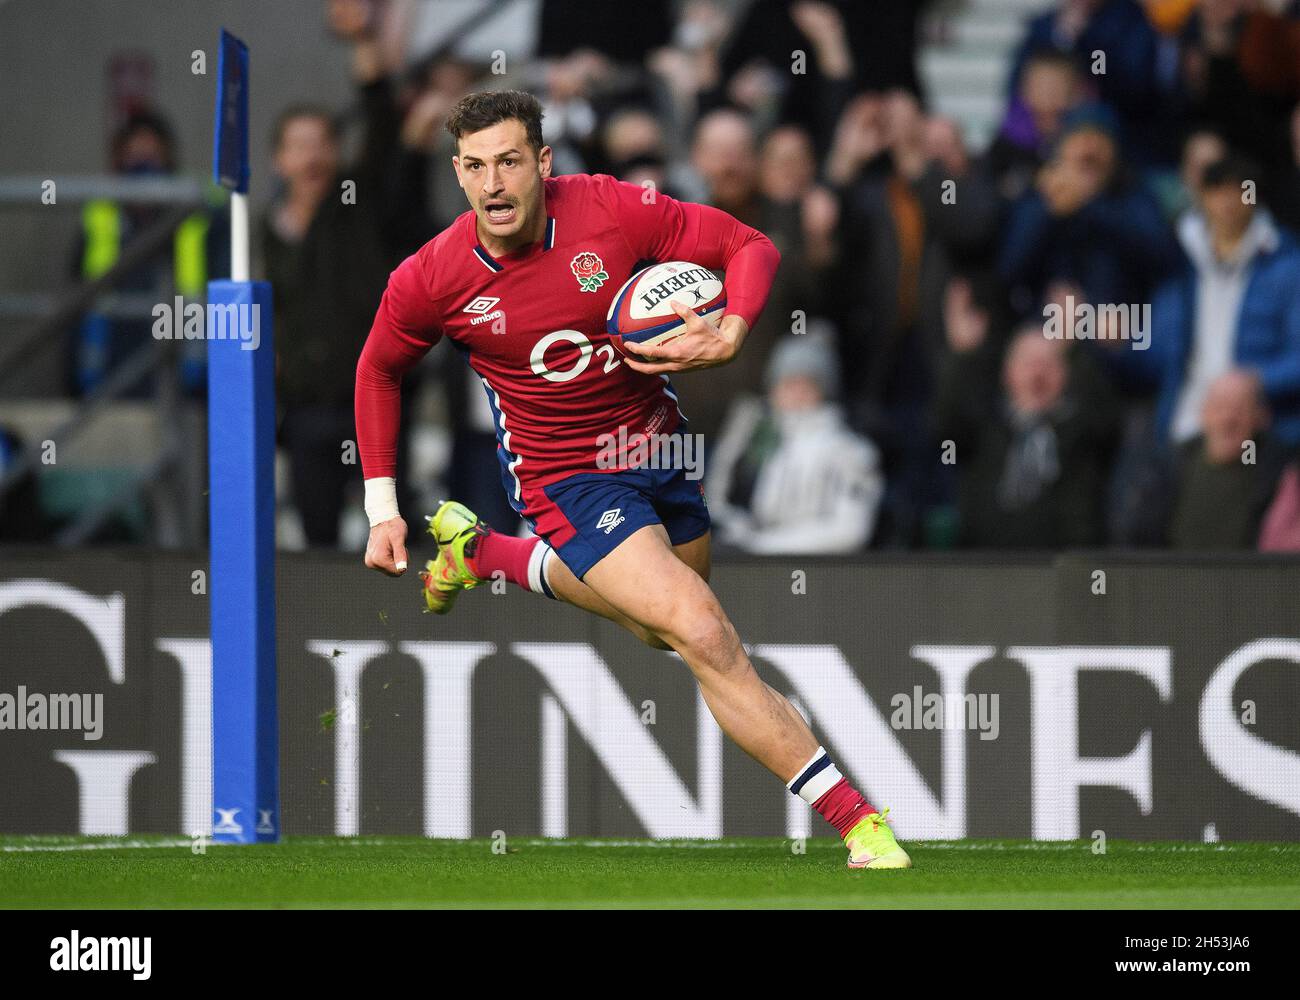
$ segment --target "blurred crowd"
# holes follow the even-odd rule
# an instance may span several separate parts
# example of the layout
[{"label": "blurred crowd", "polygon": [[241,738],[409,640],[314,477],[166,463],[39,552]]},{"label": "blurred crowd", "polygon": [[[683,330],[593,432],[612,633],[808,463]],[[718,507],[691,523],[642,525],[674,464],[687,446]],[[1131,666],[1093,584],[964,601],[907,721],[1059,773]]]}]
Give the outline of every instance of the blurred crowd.
[{"label": "blurred crowd", "polygon": [[[294,498],[309,544],[333,546],[360,467],[339,463],[339,441],[352,438],[353,368],[390,269],[467,209],[449,164],[454,146],[441,126],[454,101],[472,89],[520,87],[540,96],[557,172],[601,172],[725,210],[769,235],[783,256],[765,315],[732,365],[673,377],[691,431],[704,434],[708,496],[718,543],[751,552],[848,553],[870,548],[1167,546],[1179,549],[1300,549],[1300,1],[1275,0],[1059,0],[1025,23],[1007,75],[1005,113],[992,143],[974,150],[956,121],[932,113],[917,71],[917,49],[933,6],[923,0],[751,0],[642,0],[633,11],[607,2],[542,0],[533,50],[482,63],[450,49],[426,58],[406,50],[402,0],[326,0],[323,16],[336,43],[350,46],[357,98],[353,108],[286,107],[276,123],[273,166],[280,190],[257,231],[264,276],[274,284],[282,447],[289,456]],[[445,487],[500,528],[519,525],[500,490],[491,418],[479,384],[454,352],[438,352],[413,378],[441,384],[451,445]],[[339,198],[341,180],[355,181],[356,199]]]}]

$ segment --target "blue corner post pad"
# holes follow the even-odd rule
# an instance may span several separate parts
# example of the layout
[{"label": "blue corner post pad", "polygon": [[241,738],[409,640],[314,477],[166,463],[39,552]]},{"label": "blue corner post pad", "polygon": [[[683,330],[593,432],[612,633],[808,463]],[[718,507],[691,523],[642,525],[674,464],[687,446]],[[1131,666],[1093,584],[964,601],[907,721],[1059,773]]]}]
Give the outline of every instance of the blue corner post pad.
[{"label": "blue corner post pad", "polygon": [[229,843],[276,842],[279,838],[277,683],[276,674],[274,491],[275,412],[271,285],[266,282],[210,281],[207,318],[211,642],[212,646],[213,840]]}]

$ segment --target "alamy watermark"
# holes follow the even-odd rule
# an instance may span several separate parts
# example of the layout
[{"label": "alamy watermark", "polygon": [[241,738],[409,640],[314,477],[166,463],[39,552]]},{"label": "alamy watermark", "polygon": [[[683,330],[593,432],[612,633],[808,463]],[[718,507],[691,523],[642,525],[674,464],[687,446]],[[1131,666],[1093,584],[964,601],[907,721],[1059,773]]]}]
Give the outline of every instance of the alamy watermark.
[{"label": "alamy watermark", "polygon": [[256,350],[260,343],[260,305],[256,303],[185,303],[183,297],[178,295],[172,303],[158,303],[150,310],[153,317],[152,336],[158,340],[239,340],[241,350]]},{"label": "alamy watermark", "polygon": [[131,936],[112,937],[87,935],[83,937],[78,929],[72,929],[68,935],[53,938],[50,943],[51,952],[49,966],[52,971],[64,971],[83,972],[88,971],[129,972],[136,981],[148,980],[151,975],[151,937]]},{"label": "alamy watermark", "polygon": [[1150,347],[1151,327],[1151,304],[1076,302],[1072,295],[1066,295],[1064,303],[1050,302],[1045,305],[1043,311],[1044,322],[1043,331],[1045,338],[1053,340],[1118,340],[1131,341],[1134,350],[1146,350]]},{"label": "alamy watermark", "polygon": [[98,741],[103,735],[103,694],[29,693],[25,686],[19,685],[16,694],[0,691],[0,730],[27,731],[83,731],[83,740]]},{"label": "alamy watermark", "polygon": [[628,433],[625,426],[620,425],[617,434],[605,433],[598,436],[596,464],[600,469],[622,469],[645,468],[660,470],[684,469],[687,480],[703,479],[704,449],[703,435],[692,433]]},{"label": "alamy watermark", "polygon": [[925,693],[918,684],[911,693],[901,692],[891,697],[890,704],[894,710],[890,718],[891,729],[898,730],[966,729],[980,732],[980,740],[996,740],[1000,732],[999,713],[999,694],[971,693],[946,698],[940,693]]}]

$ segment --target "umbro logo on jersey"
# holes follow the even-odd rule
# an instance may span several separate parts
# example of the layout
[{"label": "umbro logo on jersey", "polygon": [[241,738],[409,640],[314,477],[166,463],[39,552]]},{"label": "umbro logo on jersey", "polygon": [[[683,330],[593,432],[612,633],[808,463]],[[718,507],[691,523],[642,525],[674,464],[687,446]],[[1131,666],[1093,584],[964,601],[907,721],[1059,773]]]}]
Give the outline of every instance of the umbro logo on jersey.
[{"label": "umbro logo on jersey", "polygon": [[597,529],[603,529],[604,533],[608,535],[611,531],[626,519],[621,513],[621,508],[614,508],[604,512],[601,516],[597,524]]},{"label": "umbro logo on jersey", "polygon": [[476,325],[505,317],[503,310],[494,308],[500,301],[499,297],[480,296],[475,298],[464,308],[463,312],[475,314],[470,321],[471,325]]}]

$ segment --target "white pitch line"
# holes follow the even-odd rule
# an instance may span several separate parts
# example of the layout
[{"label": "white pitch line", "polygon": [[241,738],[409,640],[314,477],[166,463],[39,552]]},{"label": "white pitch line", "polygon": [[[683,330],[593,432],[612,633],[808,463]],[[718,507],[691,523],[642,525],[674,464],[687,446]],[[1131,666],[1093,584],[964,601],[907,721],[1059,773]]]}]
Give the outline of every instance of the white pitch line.
[{"label": "white pitch line", "polygon": [[[958,841],[943,841],[903,840],[906,845],[932,850],[994,851],[1068,851],[1091,850],[1092,841],[1068,842],[1034,842],[1010,845],[998,843],[969,843]],[[1119,845],[1121,851],[1139,851],[1159,853],[1196,853],[1229,852],[1247,849],[1245,845],[1225,843],[1197,844],[1172,844],[1124,842]],[[1265,848],[1273,852],[1291,853],[1300,851],[1300,844],[1267,844],[1251,843],[1250,849]]]},{"label": "white pitch line", "polygon": [[[652,840],[642,839],[596,840],[522,838],[512,842],[530,847],[636,848],[665,849],[740,849],[758,846],[751,842],[715,840]],[[1074,852],[1091,850],[1091,842],[1035,842],[1016,844],[943,841],[905,840],[905,844],[925,850],[944,850],[978,852],[1021,851],[1047,851]],[[193,847],[193,841],[188,839],[150,841],[130,840],[48,844],[0,844],[0,852],[14,853]],[[419,838],[362,837],[292,838],[291,846],[423,846]],[[1221,853],[1245,850],[1245,846],[1228,843],[1200,844],[1127,843],[1120,845],[1120,850],[1157,853]],[[1300,853],[1300,844],[1250,844],[1252,850],[1263,848],[1274,853]],[[240,846],[209,840],[204,845],[212,847]]]},{"label": "white pitch line", "polygon": [[656,849],[733,849],[756,846],[745,842],[723,841],[705,841],[601,840],[549,839],[524,839],[516,842],[532,847],[586,847],[591,848],[614,847],[642,847]]},{"label": "white pitch line", "polygon": [[[621,847],[643,847],[653,849],[736,849],[756,847],[753,842],[718,840],[583,839],[569,838],[507,838],[507,845],[512,843],[530,847],[577,847],[596,848]],[[1073,842],[1044,841],[1010,845],[1003,843],[975,843],[962,841],[912,840],[904,839],[904,843],[924,849],[974,851],[1070,851],[1091,850],[1091,840]],[[1122,842],[1121,850],[1161,853],[1194,852],[1230,852],[1245,849],[1240,845],[1225,843],[1203,844],[1170,844]],[[378,836],[351,838],[292,838],[297,844],[365,846],[409,846],[419,842],[415,840]],[[1271,852],[1300,853],[1300,844],[1279,843],[1252,847],[1266,846]],[[785,837],[780,843],[789,842]],[[829,842],[830,837],[820,839]]]},{"label": "white pitch line", "polygon": [[[42,844],[0,845],[0,852],[62,852],[90,850],[191,847],[193,842],[189,840],[161,841],[130,841],[84,843],[78,844]],[[210,840],[207,845],[212,846]]]},{"label": "white pitch line", "polygon": [[[754,843],[723,841],[574,840],[528,839],[515,842],[534,847],[633,847],[702,849],[725,848],[753,848]],[[903,840],[906,845],[929,850],[992,851],[1070,851],[1091,850],[1091,841],[1069,842],[1035,842],[1011,845],[999,843],[969,843],[957,841]],[[1239,845],[1219,843],[1202,845],[1194,844],[1157,844],[1125,843],[1119,846],[1122,851],[1143,851],[1161,853],[1192,852],[1230,852],[1244,849]],[[1300,852],[1300,845],[1277,844],[1266,846],[1269,851],[1287,853]]]}]

